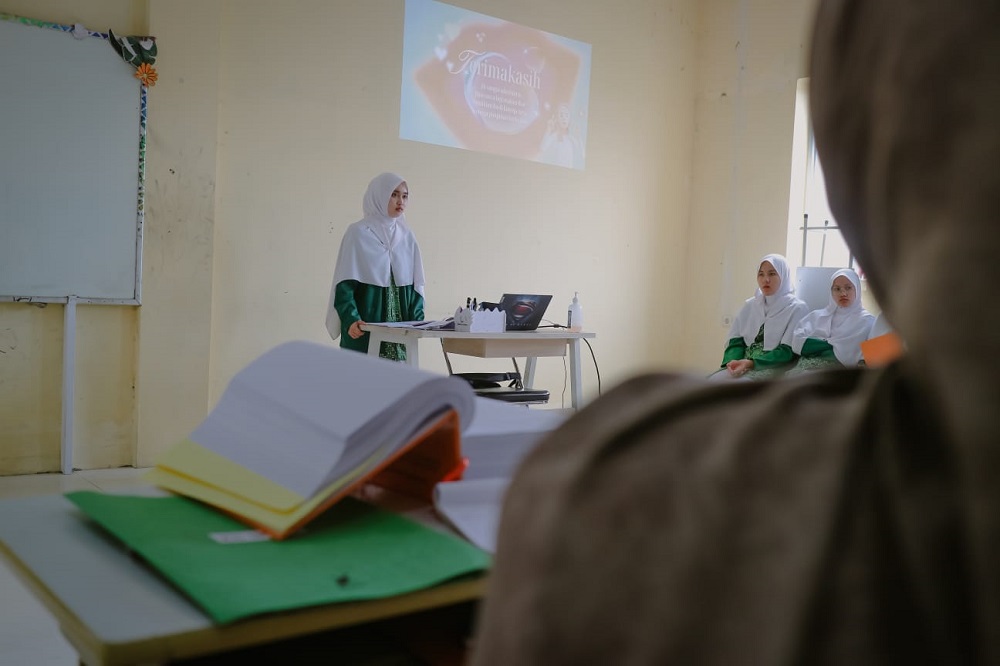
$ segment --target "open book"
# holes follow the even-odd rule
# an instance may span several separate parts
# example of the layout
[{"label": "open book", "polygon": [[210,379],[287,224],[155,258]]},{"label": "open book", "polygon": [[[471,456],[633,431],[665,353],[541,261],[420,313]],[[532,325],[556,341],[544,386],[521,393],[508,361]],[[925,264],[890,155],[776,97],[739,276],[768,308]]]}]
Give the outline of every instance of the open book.
[{"label": "open book", "polygon": [[327,508],[368,482],[396,492],[431,499],[436,482],[460,478],[466,464],[460,449],[460,431],[471,422],[476,400],[471,387],[461,379],[426,372],[411,366],[315,343],[296,341],[283,344],[265,353],[234,376],[217,405],[190,436],[165,452],[146,477],[154,484],[213,506],[279,540],[289,536]]}]

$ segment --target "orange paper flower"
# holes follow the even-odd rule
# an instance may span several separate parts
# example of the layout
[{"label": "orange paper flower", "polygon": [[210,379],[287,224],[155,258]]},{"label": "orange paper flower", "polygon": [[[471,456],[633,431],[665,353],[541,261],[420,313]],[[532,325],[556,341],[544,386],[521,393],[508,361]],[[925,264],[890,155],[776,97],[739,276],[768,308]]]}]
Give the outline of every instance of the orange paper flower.
[{"label": "orange paper flower", "polygon": [[155,85],[158,75],[155,69],[149,63],[144,63],[139,65],[134,75],[141,81],[144,86],[151,87]]}]

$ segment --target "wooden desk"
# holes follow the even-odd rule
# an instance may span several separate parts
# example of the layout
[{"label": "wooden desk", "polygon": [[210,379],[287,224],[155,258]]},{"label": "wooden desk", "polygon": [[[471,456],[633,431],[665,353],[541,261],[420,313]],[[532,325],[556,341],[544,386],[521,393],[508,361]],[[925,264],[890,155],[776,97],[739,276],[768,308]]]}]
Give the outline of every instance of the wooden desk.
[{"label": "wooden desk", "polygon": [[435,330],[427,330],[371,324],[366,324],[362,328],[370,333],[368,354],[377,356],[381,342],[392,342],[405,344],[408,364],[419,365],[419,354],[418,341],[422,338],[440,338],[444,352],[483,358],[527,357],[523,385],[532,388],[537,357],[561,357],[569,353],[571,402],[573,408],[578,410],[582,403],[582,386],[580,356],[580,341],[585,338],[594,338],[597,334],[590,332],[574,332],[564,329],[525,331],[512,331],[501,333],[475,333]]},{"label": "wooden desk", "polygon": [[62,632],[77,652],[82,663],[92,666],[165,662],[277,641],[463,603],[480,598],[485,590],[485,576],[457,581],[406,595],[371,601],[328,605],[261,616],[223,626],[215,625],[193,604],[89,520],[61,495],[0,500],[0,553],[58,621]]}]

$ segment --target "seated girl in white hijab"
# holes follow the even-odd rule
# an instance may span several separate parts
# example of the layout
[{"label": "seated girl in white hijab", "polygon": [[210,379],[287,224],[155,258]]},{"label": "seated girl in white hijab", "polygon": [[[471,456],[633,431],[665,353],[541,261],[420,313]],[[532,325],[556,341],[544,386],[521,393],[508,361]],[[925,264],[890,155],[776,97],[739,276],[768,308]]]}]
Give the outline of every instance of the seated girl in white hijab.
[{"label": "seated girl in white hijab", "polygon": [[720,370],[712,375],[712,379],[762,379],[779,374],[794,362],[795,356],[791,347],[792,335],[797,324],[808,311],[808,306],[795,296],[786,259],[781,254],[768,254],[760,262],[757,275],[758,288],[754,296],[747,300],[733,322]]},{"label": "seated girl in white hijab", "polygon": [[[413,232],[407,225],[403,213],[408,202],[408,185],[402,177],[391,173],[383,173],[371,180],[363,199],[363,218],[348,227],[342,240],[332,282],[326,319],[327,330],[334,340],[340,338],[340,347],[367,353],[369,335],[360,326],[367,322],[389,322],[422,320],[424,316],[424,289],[425,281],[420,250]],[[404,346],[394,343],[383,343],[378,353],[381,357],[399,361],[406,361]]]},{"label": "seated girl in white hijab", "polygon": [[860,344],[868,338],[875,318],[862,307],[860,295],[860,279],[852,269],[840,269],[832,275],[830,302],[825,308],[812,311],[802,319],[793,334],[792,350],[800,356],[795,366],[787,374],[796,374],[825,368],[858,365],[862,358]]}]

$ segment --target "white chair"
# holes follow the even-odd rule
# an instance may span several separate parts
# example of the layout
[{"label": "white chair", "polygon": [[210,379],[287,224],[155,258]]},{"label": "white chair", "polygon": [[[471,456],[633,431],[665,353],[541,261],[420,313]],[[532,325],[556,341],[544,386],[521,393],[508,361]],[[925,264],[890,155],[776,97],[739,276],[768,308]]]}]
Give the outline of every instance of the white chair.
[{"label": "white chair", "polygon": [[834,273],[842,267],[827,267],[799,267],[795,269],[795,291],[798,298],[806,303],[810,311],[824,308],[829,304],[831,280]]}]

